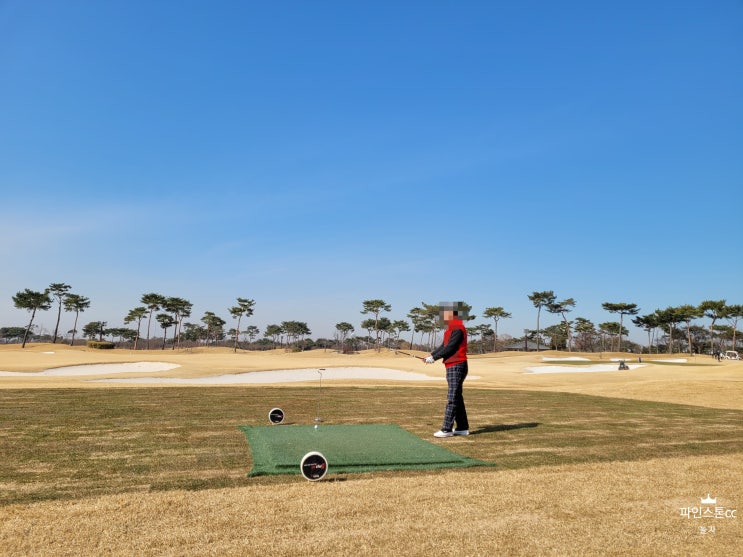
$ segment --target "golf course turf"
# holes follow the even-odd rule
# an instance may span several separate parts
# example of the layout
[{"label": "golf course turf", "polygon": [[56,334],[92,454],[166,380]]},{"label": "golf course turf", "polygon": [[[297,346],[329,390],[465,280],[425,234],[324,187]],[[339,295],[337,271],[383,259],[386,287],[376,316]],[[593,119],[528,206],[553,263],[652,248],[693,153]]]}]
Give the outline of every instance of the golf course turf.
[{"label": "golf course turf", "polygon": [[[564,354],[491,354],[473,358],[465,393],[471,428],[470,436],[436,440],[431,434],[440,428],[447,393],[440,369],[403,356],[372,351],[348,356],[327,351],[242,353],[219,349],[109,353],[40,345],[21,350],[0,346],[4,371],[15,373],[2,379],[0,397],[0,554],[46,556],[159,555],[435,555],[736,555],[743,541],[739,518],[732,518],[743,500],[743,422],[742,363],[673,357],[674,362],[643,362],[643,368],[617,372],[585,373],[619,355],[580,354],[591,364],[565,364]],[[311,428],[319,413],[321,429],[333,426],[397,428],[431,446],[489,465],[455,469],[331,471],[320,482],[309,482],[297,474],[248,476],[254,465],[252,449],[240,427],[286,431]],[[207,377],[248,371],[364,367],[428,373],[436,381],[342,380],[324,381],[318,410],[318,381],[267,385],[160,386],[90,382],[90,376],[39,376],[38,371],[70,365],[165,361],[179,367],[155,374],[161,377]],[[683,514],[709,494],[731,517],[705,520]],[[575,368],[578,373],[529,374],[529,368],[547,365]],[[268,411],[278,406],[286,413],[280,426],[269,424]]]},{"label": "golf course turf", "polygon": [[[252,466],[249,448],[238,425],[267,425],[267,411],[279,405],[287,415],[285,426],[312,424],[316,391],[313,387],[181,388],[158,389],[62,389],[0,390],[0,418],[5,456],[0,465],[0,482],[6,486],[0,494],[2,504],[148,490],[196,489],[244,485],[266,481],[298,481],[299,476],[280,479],[246,478]],[[469,389],[466,396],[472,431],[469,437],[433,440],[443,406],[441,389],[425,387],[330,387],[324,397],[325,424],[396,424],[428,441],[432,441],[466,457],[491,463],[502,469],[518,469],[548,465],[607,462],[677,456],[714,455],[743,452],[743,411],[562,393],[482,389]]]}]

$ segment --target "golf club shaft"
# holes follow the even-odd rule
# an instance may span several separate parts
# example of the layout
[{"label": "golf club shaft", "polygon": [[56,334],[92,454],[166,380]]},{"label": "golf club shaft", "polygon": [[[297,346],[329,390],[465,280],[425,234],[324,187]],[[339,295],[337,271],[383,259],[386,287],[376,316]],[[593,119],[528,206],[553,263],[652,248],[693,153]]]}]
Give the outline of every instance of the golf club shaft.
[{"label": "golf club shaft", "polygon": [[420,360],[425,360],[425,358],[423,357],[408,353],[403,351],[397,350],[396,351],[396,352],[402,354],[416,358]]}]

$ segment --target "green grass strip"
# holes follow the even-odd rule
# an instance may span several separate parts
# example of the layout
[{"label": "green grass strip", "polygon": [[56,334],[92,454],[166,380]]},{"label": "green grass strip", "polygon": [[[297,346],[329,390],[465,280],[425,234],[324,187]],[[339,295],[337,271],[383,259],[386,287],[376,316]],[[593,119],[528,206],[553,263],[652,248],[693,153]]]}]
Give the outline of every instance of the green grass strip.
[{"label": "green grass strip", "polygon": [[284,474],[299,474],[302,457],[312,451],[320,451],[328,462],[328,472],[340,474],[386,470],[414,470],[487,466],[492,464],[457,454],[443,447],[427,442],[394,424],[373,424],[369,425],[321,425],[317,428],[310,426],[242,426],[238,428],[246,434],[254,463],[249,476]]}]

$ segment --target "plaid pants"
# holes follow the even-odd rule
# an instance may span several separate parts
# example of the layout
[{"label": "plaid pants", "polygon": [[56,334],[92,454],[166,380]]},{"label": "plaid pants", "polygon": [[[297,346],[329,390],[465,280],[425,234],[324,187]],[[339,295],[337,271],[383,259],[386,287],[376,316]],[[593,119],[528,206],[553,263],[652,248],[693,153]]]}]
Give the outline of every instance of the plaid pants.
[{"label": "plaid pants", "polygon": [[442,431],[452,431],[455,422],[458,430],[469,430],[469,425],[465,405],[462,393],[463,383],[468,373],[468,366],[466,360],[465,362],[447,367],[446,372],[448,387],[447,403],[442,427]]}]

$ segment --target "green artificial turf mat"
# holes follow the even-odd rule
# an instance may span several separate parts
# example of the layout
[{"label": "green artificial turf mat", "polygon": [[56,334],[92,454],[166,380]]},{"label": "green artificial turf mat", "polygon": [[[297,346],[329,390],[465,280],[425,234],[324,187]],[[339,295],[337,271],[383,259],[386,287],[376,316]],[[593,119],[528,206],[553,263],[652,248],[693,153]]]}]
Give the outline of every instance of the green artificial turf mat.
[{"label": "green artificial turf mat", "polygon": [[493,466],[493,464],[457,454],[441,446],[426,441],[395,425],[375,424],[371,425],[321,425],[316,429],[312,426],[275,425],[271,426],[239,426],[247,438],[253,461],[250,476],[285,474],[299,474],[301,459],[309,452],[318,451],[328,460],[328,474],[336,474],[385,470],[435,469],[480,466]]}]

